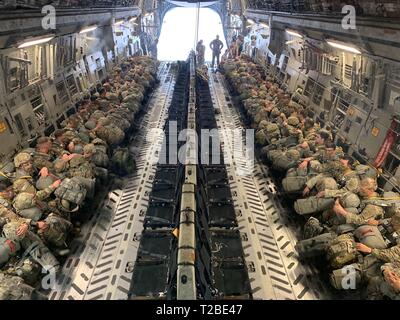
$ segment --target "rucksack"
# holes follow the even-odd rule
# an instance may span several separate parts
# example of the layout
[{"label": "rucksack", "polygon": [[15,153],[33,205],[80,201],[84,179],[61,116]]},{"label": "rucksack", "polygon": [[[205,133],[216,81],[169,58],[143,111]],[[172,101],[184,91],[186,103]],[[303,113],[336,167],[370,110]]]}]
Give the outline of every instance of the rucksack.
[{"label": "rucksack", "polygon": [[342,234],[332,241],[330,245],[327,250],[327,258],[330,264],[333,269],[338,269],[344,266],[353,262],[357,259],[358,253],[354,239],[352,235],[348,234]]},{"label": "rucksack", "polygon": [[85,188],[79,181],[80,180],[75,177],[71,178],[65,178],[57,189],[56,188],[55,195],[59,198],[65,200],[66,200],[77,205],[81,205],[83,202],[86,196],[86,192],[87,192]]},{"label": "rucksack", "polygon": [[91,161],[98,167],[107,168],[109,164],[109,159],[106,153],[105,153],[101,151],[96,151],[96,153],[92,156]]},{"label": "rucksack", "polygon": [[298,199],[294,204],[294,208],[296,212],[297,213],[301,215],[312,214],[324,211],[333,207],[335,200],[334,198],[318,198],[315,196],[310,196],[310,197],[303,199]]},{"label": "rucksack", "polygon": [[131,174],[135,170],[136,164],[134,159],[132,155],[127,148],[118,148],[114,153],[111,160],[111,164],[112,170],[116,173],[120,175],[124,175]]},{"label": "rucksack", "polygon": [[299,192],[304,189],[305,184],[307,181],[307,177],[305,176],[294,176],[292,177],[285,177],[282,181],[282,186],[285,192]]}]

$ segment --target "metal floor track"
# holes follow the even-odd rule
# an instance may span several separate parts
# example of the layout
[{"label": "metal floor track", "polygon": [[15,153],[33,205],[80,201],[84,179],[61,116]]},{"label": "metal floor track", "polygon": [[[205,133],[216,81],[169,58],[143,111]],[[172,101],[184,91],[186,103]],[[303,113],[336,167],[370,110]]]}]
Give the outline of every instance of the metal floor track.
[{"label": "metal floor track", "polygon": [[[156,159],[164,137],[156,134],[149,139],[148,134],[151,129],[162,129],[167,118],[175,83],[175,74],[168,63],[161,63],[158,76],[161,82],[150,98],[147,112],[141,121],[138,133],[128,146],[135,155],[137,170],[135,174],[125,178],[125,187],[110,192],[100,205],[100,209],[83,225],[81,233],[71,244],[72,253],[65,263],[55,289],[50,292],[49,299],[54,300],[64,299],[77,300],[110,300],[127,299],[143,226],[143,221],[147,208],[157,165],[152,159]],[[256,160],[254,169],[249,171],[246,157],[236,157],[232,162],[232,154],[244,146],[245,140],[233,139],[228,133],[231,129],[245,129],[240,119],[240,114],[234,107],[222,75],[210,74],[209,84],[214,107],[220,110],[216,117],[222,149],[242,241],[253,299],[287,299],[294,300],[329,299],[329,294],[322,282],[316,269],[301,264],[294,249],[297,236],[295,230],[285,219],[285,212],[271,194],[275,187],[272,179],[268,177],[268,169]]]},{"label": "metal floor track", "polygon": [[[320,276],[316,270],[308,266],[304,266],[299,262],[294,246],[296,242],[296,235],[293,229],[286,222],[284,218],[285,213],[276,201],[270,195],[275,188],[273,181],[267,174],[268,170],[255,159],[253,170],[249,171],[249,160],[244,156],[237,156],[239,150],[244,150],[245,134],[242,140],[233,139],[233,135],[228,134],[230,130],[239,129],[245,129],[241,121],[239,112],[234,106],[225,84],[223,76],[219,74],[210,74],[210,87],[215,107],[220,109],[220,113],[216,117],[231,188],[240,231],[254,299],[302,300],[329,299],[329,294],[325,287],[320,280]],[[231,155],[235,154],[234,161]]]},{"label": "metal floor track", "polygon": [[54,300],[66,299],[71,300],[112,300],[127,299],[127,294],[129,289],[135,260],[139,243],[139,236],[143,229],[143,219],[147,206],[156,168],[155,162],[150,160],[155,158],[162,142],[162,136],[152,129],[162,129],[164,125],[171,100],[175,81],[175,75],[169,63],[162,63],[159,68],[158,77],[160,83],[151,96],[146,114],[141,121],[138,133],[128,146],[134,154],[137,170],[134,175],[125,178],[125,188],[110,191],[97,213],[93,215],[91,219],[85,223],[80,234],[71,245],[72,254],[67,260],[63,267],[56,286],[49,294],[49,299]]}]

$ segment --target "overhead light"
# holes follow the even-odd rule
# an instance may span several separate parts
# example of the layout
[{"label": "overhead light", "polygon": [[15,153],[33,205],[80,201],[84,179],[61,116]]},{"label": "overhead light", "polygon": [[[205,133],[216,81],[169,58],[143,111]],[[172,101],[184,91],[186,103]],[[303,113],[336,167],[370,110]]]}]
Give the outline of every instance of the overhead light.
[{"label": "overhead light", "polygon": [[78,33],[82,34],[87,33],[93,31],[97,29],[97,26],[90,26],[92,27],[87,27],[83,29]]},{"label": "overhead light", "polygon": [[136,21],[137,17],[133,17],[128,21],[131,22],[132,22]]},{"label": "overhead light", "polygon": [[293,43],[297,42],[297,40],[289,40],[291,41],[286,41],[285,44],[288,45],[289,45]]},{"label": "overhead light", "polygon": [[17,47],[19,48],[24,48],[29,47],[31,46],[45,43],[53,39],[54,37],[55,36],[51,36],[49,37],[44,38],[33,40],[32,40],[25,42],[22,44]]},{"label": "overhead light", "polygon": [[255,21],[251,19],[247,19],[247,23],[251,24],[255,24]]},{"label": "overhead light", "polygon": [[265,28],[269,28],[269,25],[265,23],[259,23],[260,26]]},{"label": "overhead light", "polygon": [[356,54],[361,54],[361,51],[354,47],[350,46],[344,44],[329,40],[329,42],[327,39],[327,43],[331,46],[340,49]]},{"label": "overhead light", "polygon": [[124,20],[118,20],[120,21],[116,21],[114,24],[114,26],[116,26],[120,25],[124,23]]},{"label": "overhead light", "polygon": [[286,32],[291,35],[295,37],[302,38],[303,38],[303,34],[302,36],[301,34],[297,32],[292,30],[286,29]]}]

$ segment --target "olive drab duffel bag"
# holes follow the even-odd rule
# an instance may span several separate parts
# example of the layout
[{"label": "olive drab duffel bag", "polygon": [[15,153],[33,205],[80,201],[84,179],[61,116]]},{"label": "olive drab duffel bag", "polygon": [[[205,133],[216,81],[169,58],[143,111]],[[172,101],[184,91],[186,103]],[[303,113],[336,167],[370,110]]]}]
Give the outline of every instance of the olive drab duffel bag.
[{"label": "olive drab duffel bag", "polygon": [[101,151],[98,151],[96,150],[91,159],[92,162],[98,167],[107,168],[109,164],[109,158],[107,154]]},{"label": "olive drab duffel bag", "polygon": [[378,249],[386,249],[387,247],[386,243],[381,233],[378,228],[379,227],[367,225],[363,225],[359,227],[354,231],[354,235],[358,240],[358,241],[366,245],[371,248]]},{"label": "olive drab duffel bag", "polygon": [[294,192],[299,192],[303,190],[307,181],[308,177],[306,176],[288,176],[290,177],[285,177],[282,181],[282,186],[285,192],[291,193]]},{"label": "olive drab duffel bag", "polygon": [[295,248],[301,258],[310,258],[319,256],[323,255],[330,244],[334,240],[334,235],[331,233],[326,233],[319,235],[309,239],[302,240],[296,243]]},{"label": "olive drab duffel bag", "polygon": [[0,267],[1,267],[8,262],[10,258],[16,254],[16,253],[20,248],[20,246],[18,242],[14,242],[5,238],[1,237],[0,238]]},{"label": "olive drab duffel bag", "polygon": [[329,209],[333,207],[335,200],[334,198],[318,198],[315,196],[310,196],[310,197],[303,199],[298,199],[294,204],[294,208],[296,212],[297,213],[301,215],[312,214],[324,211]]},{"label": "olive drab duffel bag", "polygon": [[116,149],[112,157],[111,161],[111,165],[112,171],[116,173],[121,176],[133,173],[136,167],[136,164],[132,154],[131,154],[127,148],[120,148]]},{"label": "olive drab duffel bag", "polygon": [[85,187],[80,183],[78,178],[74,177],[75,178],[65,178],[60,185],[55,191],[55,195],[59,198],[63,200],[65,200],[78,206],[82,204],[85,199],[87,191]]},{"label": "olive drab duffel bag", "polygon": [[294,167],[297,165],[300,158],[300,154],[298,150],[293,149],[289,149],[279,157],[276,157],[273,162],[273,168],[277,169],[278,170],[286,171],[290,168]]},{"label": "olive drab duffel bag", "polygon": [[355,240],[351,234],[342,234],[332,241],[332,243],[328,246],[327,251],[327,258],[330,264],[331,268],[336,269],[342,268],[342,267],[351,263],[355,262],[358,256],[358,252],[356,248]]}]

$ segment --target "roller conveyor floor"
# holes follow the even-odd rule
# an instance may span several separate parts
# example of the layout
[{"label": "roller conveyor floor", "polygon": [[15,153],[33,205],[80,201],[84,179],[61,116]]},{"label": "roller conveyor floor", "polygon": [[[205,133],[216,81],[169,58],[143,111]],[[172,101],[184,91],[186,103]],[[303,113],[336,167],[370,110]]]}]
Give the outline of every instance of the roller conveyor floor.
[{"label": "roller conveyor floor", "polygon": [[[321,280],[317,270],[311,266],[302,265],[299,261],[294,248],[298,235],[296,226],[290,224],[286,216],[288,212],[282,206],[274,195],[277,189],[265,166],[255,159],[253,169],[249,165],[252,161],[244,155],[240,158],[241,150],[245,150],[245,135],[239,140],[228,133],[236,129],[244,130],[239,111],[235,108],[222,75],[218,74],[210,74],[210,87],[214,103],[214,107],[220,109],[216,116],[226,164],[232,193],[240,231],[254,299],[289,299],[293,300],[302,299],[329,299],[330,294]],[[231,158],[235,153],[235,159]]]},{"label": "roller conveyor floor", "polygon": [[[138,237],[143,229],[143,221],[155,172],[156,165],[150,160],[162,141],[162,137],[157,135],[151,129],[162,129],[165,122],[168,109],[172,96],[175,80],[174,72],[169,63],[162,63],[159,68],[158,77],[161,83],[151,96],[144,117],[138,121],[138,133],[128,146],[135,155],[137,170],[135,174],[124,179],[124,188],[112,190],[101,203],[90,219],[82,227],[81,234],[74,241],[71,246],[72,253],[65,263],[55,289],[49,293],[49,299],[88,300],[107,300],[126,299],[130,285],[133,267],[139,243]],[[154,136],[148,135],[152,131]]]},{"label": "roller conveyor floor", "polygon": [[[131,141],[130,147],[136,158],[137,172],[132,176],[124,177],[124,187],[110,191],[89,220],[83,225],[81,234],[74,241],[71,247],[73,253],[65,262],[56,288],[49,293],[49,299],[92,300],[104,300],[127,299],[132,286],[132,277],[144,226],[148,209],[157,171],[157,164],[148,160],[156,158],[162,142],[162,136],[147,137],[147,133],[152,129],[163,129],[168,118],[168,112],[173,96],[176,78],[170,64],[162,63],[159,70],[160,83],[148,102],[147,112],[140,121],[138,133]],[[254,299],[288,299],[292,300],[329,299],[329,294],[322,282],[316,269],[301,264],[294,249],[294,245],[298,236],[296,228],[284,217],[287,213],[273,194],[277,188],[268,173],[268,169],[256,160],[253,169],[249,170],[249,160],[244,157],[237,157],[232,161],[232,154],[241,149],[246,141],[231,138],[228,134],[229,130],[239,129],[244,130],[238,110],[234,108],[233,102],[221,75],[210,74],[209,87],[214,108],[220,109],[215,117],[236,218],[229,230],[238,230],[243,245],[237,252],[243,252],[251,291],[248,296]],[[219,232],[211,229],[211,245],[222,235],[226,241],[230,240]],[[150,232],[144,236],[158,236]]]}]

